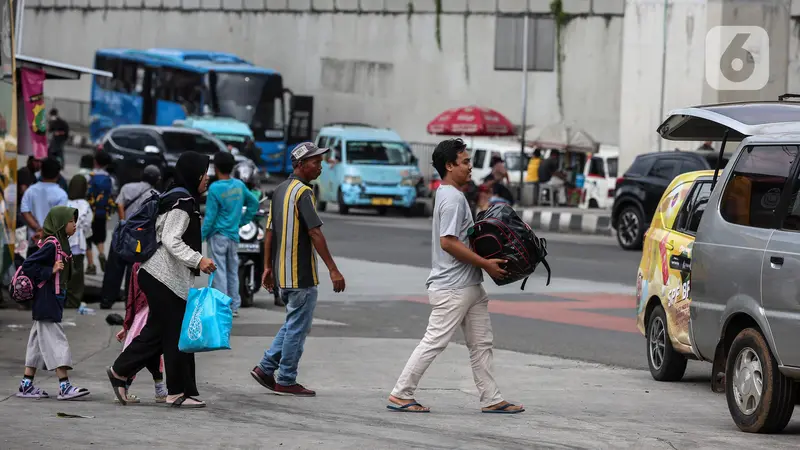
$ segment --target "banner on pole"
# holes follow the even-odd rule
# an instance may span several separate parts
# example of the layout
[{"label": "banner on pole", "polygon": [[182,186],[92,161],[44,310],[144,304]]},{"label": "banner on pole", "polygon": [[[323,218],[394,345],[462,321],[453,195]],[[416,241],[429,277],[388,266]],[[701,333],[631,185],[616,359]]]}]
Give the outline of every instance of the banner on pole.
[{"label": "banner on pole", "polygon": [[43,70],[21,69],[22,94],[24,102],[25,117],[28,127],[33,156],[38,159],[43,159],[48,156],[47,133],[47,120],[43,93],[44,83],[46,75]]}]

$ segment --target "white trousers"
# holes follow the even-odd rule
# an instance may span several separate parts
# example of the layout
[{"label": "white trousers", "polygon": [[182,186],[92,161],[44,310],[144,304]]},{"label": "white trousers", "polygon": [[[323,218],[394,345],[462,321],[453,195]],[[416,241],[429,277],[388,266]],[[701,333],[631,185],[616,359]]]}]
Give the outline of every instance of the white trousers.
[{"label": "white trousers", "polygon": [[447,290],[428,291],[429,301],[433,308],[429,318],[426,334],[411,355],[392,392],[393,396],[403,399],[412,399],[421,378],[435,358],[446,348],[459,325],[461,326],[469,352],[474,381],[480,396],[480,407],[486,407],[502,402],[502,397],[492,374],[493,346],[493,333],[488,308],[488,296],[482,285],[478,284],[467,288]]}]

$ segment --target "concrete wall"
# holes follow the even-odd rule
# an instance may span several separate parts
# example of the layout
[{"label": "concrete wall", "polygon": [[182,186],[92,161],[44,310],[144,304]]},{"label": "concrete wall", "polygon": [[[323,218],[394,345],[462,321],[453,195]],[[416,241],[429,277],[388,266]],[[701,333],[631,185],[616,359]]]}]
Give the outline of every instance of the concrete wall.
[{"label": "concrete wall", "polygon": [[[620,131],[620,170],[627,168],[637,154],[651,151],[679,149],[688,150],[697,148],[701,142],[675,142],[662,140],[655,131],[671,109],[703,104],[755,100],[777,100],[777,96],[788,91],[800,92],[800,18],[791,15],[800,15],[800,0],[666,0],[666,11],[664,0],[628,0],[626,4],[624,26]],[[755,91],[716,91],[706,81],[706,33],[717,25],[760,26],[768,31],[770,42],[770,80],[763,89]],[[662,54],[666,54],[666,70],[662,77]]]},{"label": "concrete wall", "polygon": [[[495,17],[496,12],[549,14],[550,0],[442,0],[442,13],[435,13],[435,0],[291,0],[26,0],[23,53],[90,67],[97,47],[184,47],[229,51],[283,73],[285,84],[296,92],[315,95],[315,127],[332,120],[363,121],[392,127],[411,141],[436,141],[424,131],[427,123],[446,108],[474,104],[495,108],[515,123],[521,123],[521,72],[494,71]],[[563,31],[562,99],[559,103],[557,71],[529,73],[528,126],[564,121],[582,127],[602,143],[619,144],[622,52],[623,0],[563,0],[564,11],[576,14]],[[77,82],[48,82],[46,96],[88,101],[90,78]],[[441,50],[436,41],[437,19],[441,38]]]}]

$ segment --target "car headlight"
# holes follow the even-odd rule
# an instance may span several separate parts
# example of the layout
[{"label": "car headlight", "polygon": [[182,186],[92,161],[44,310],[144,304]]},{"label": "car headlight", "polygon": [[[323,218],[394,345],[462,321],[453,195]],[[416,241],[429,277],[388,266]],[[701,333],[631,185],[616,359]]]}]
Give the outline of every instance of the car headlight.
[{"label": "car headlight", "polygon": [[361,184],[362,180],[360,176],[354,176],[348,175],[344,177],[344,182],[348,184]]},{"label": "car headlight", "polygon": [[404,177],[401,182],[401,186],[415,186],[417,181],[416,177]]},{"label": "car headlight", "polygon": [[257,234],[258,228],[254,222],[250,222],[239,229],[239,235],[241,239],[246,240],[250,240],[254,238]]}]

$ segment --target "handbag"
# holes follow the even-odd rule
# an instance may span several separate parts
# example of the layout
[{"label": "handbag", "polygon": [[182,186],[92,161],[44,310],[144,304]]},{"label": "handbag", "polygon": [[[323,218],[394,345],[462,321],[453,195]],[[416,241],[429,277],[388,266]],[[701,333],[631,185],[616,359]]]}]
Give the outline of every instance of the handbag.
[{"label": "handbag", "polygon": [[196,353],[230,349],[230,336],[233,318],[230,306],[233,299],[211,286],[215,274],[213,272],[209,278],[208,286],[201,289],[192,288],[189,292],[178,345],[179,350],[186,353]]}]

